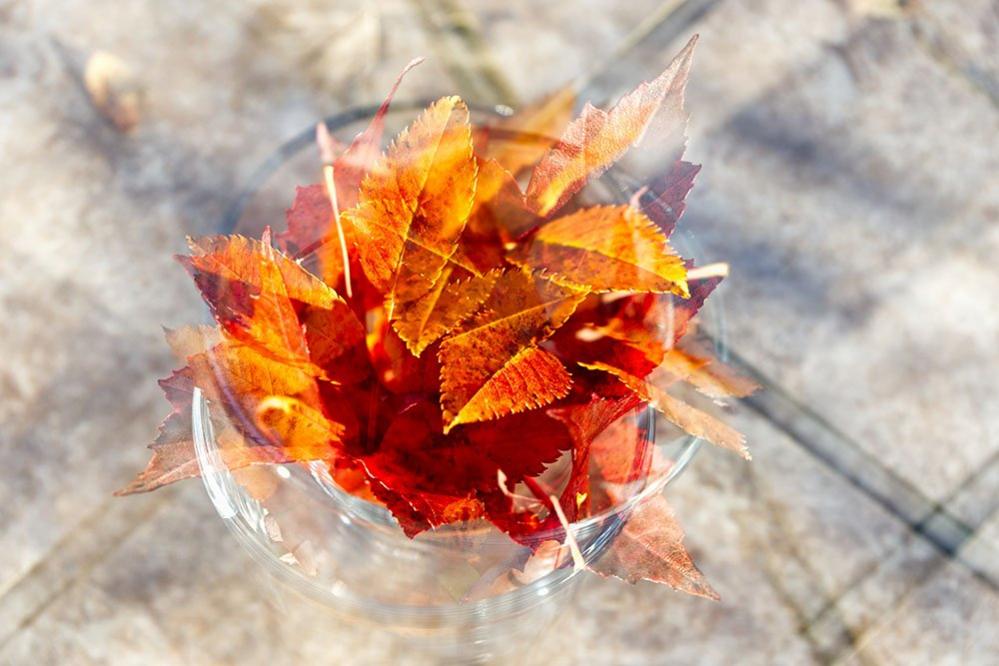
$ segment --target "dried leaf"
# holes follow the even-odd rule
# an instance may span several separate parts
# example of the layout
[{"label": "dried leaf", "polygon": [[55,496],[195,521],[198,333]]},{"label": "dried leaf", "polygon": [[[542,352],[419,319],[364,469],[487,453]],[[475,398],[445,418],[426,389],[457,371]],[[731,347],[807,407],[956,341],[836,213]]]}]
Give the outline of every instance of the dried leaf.
[{"label": "dried leaf", "polygon": [[[599,175],[624,154],[630,146],[638,142],[666,98],[682,98],[696,37],[694,37],[670,65],[658,78],[640,85],[637,89],[625,96],[608,112],[586,105],[581,115],[571,123],[557,144],[547,152],[535,168],[527,190],[528,199],[537,214],[547,216],[559,208],[591,178]],[[669,105],[668,111],[674,112],[678,105]]]},{"label": "dried leaf", "polygon": [[[367,277],[386,297],[387,309],[392,320],[398,317],[395,309],[422,297],[435,285],[452,256],[471,209],[474,195],[476,167],[473,155],[467,108],[457,97],[448,97],[437,101],[400,135],[362,183],[359,202],[355,208],[345,211],[342,218],[353,226],[358,236],[357,251]],[[475,273],[474,267],[465,267]]]},{"label": "dried leaf", "polygon": [[584,296],[579,291],[561,286],[519,270],[509,270],[498,279],[481,312],[457,333],[442,342],[439,354],[441,365],[441,400],[446,431],[459,424],[494,419],[504,415],[542,406],[566,394],[571,384],[570,376],[558,359],[535,346],[566,321]]},{"label": "dried leaf", "polygon": [[684,533],[667,501],[661,496],[656,496],[636,505],[623,529],[599,561],[590,565],[590,569],[604,576],[614,576],[633,583],[643,579],[664,584],[680,591],[718,601],[719,596],[711,587],[697,568],[683,545]]},{"label": "dried leaf", "polygon": [[661,230],[667,237],[672,233],[685,210],[685,200],[701,167],[684,161],[677,161],[672,168],[664,177],[654,180],[648,189],[648,193],[640,202],[641,209]]},{"label": "dried leaf", "polygon": [[519,239],[535,228],[541,220],[527,207],[524,197],[513,175],[498,162],[490,159],[479,159],[478,166],[477,185],[475,199],[468,223],[470,233],[476,237],[488,239],[501,246]]},{"label": "dried leaf", "polygon": [[445,268],[434,286],[422,296],[414,300],[398,304],[395,311],[395,328],[411,352],[418,356],[432,343],[450,331],[475,310],[489,295],[499,275],[498,271],[491,271],[483,275],[474,275],[449,263]]},{"label": "dried leaf", "polygon": [[615,376],[637,395],[654,407],[670,421],[691,435],[702,438],[718,446],[737,452],[746,459],[751,458],[745,446],[745,438],[737,431],[710,415],[670,395],[654,381],[644,378],[637,377],[606,363],[583,364],[590,368],[605,371]]},{"label": "dried leaf", "polygon": [[289,258],[265,243],[239,236],[217,236],[190,241],[192,257],[178,257],[194,278],[205,300],[227,334],[251,344],[257,345],[261,352],[318,376],[337,375],[337,361],[347,353],[363,348],[364,328],[347,305],[330,287]]},{"label": "dried leaf", "polygon": [[371,318],[371,333],[368,337],[369,353],[380,382],[390,391],[396,393],[437,393],[440,373],[440,367],[435,353],[427,352],[418,357],[410,352],[405,343],[388,323],[383,311],[379,309],[374,311]]},{"label": "dried leaf", "polygon": [[[343,428],[329,421],[300,401],[284,398],[286,406],[278,407],[278,396],[268,396],[261,400],[244,399],[244,409],[253,408],[253,412],[240,412],[241,416],[252,415],[251,433],[262,435],[251,443],[234,425],[248,422],[241,419],[216,424],[220,431],[215,438],[223,463],[232,471],[257,463],[271,464],[313,460],[331,460],[336,452],[330,443],[337,440]],[[217,387],[220,380],[229,381],[225,373],[229,366],[211,364],[208,355],[213,353],[202,351],[192,355],[197,368],[185,367],[159,383],[174,409],[160,427],[159,435],[151,446],[153,456],[145,469],[127,486],[115,493],[119,495],[150,491],[182,479],[201,476],[192,436],[191,412],[194,386],[210,387],[208,393],[220,399],[224,392]],[[223,357],[241,356],[241,368],[253,367],[263,372],[274,365],[241,345]],[[271,381],[271,387],[307,393],[310,382],[305,376],[302,381],[283,384]],[[274,408],[282,409],[285,413],[273,414]]]},{"label": "dried leaf", "polygon": [[[236,236],[191,241],[192,256],[182,259],[221,327],[171,330],[167,339],[186,366],[160,383],[174,408],[161,427],[149,466],[124,492],[147,490],[200,472],[191,439],[191,405],[195,385],[205,392],[222,459],[253,495],[266,499],[278,486],[277,476],[248,465],[322,460],[341,490],[387,507],[408,536],[449,523],[487,519],[527,548],[508,565],[526,571],[563,565],[570,551],[577,567],[584,565],[576,535],[590,548],[598,543],[571,524],[663,481],[670,465],[654,447],[642,411],[651,405],[688,432],[744,453],[740,434],[666,391],[682,380],[711,398],[745,394],[756,388],[684,336],[695,330],[694,315],[725,272],[715,266],[695,267],[674,254],[668,243],[698,168],[681,161],[685,140],[684,90],[693,41],[663,75],[626,96],[609,113],[587,107],[555,143],[549,136],[568,121],[575,95],[568,89],[496,126],[472,130],[466,106],[455,96],[436,101],[379,156],[386,113],[399,81],[364,132],[343,150],[321,124],[316,128],[325,184],[298,189],[278,245],[299,259],[272,248],[269,229],[259,242]],[[647,577],[704,596],[713,596],[682,547],[682,534],[667,507],[653,502],[631,515],[599,571],[633,580]],[[667,172],[633,197],[630,205],[585,207],[586,197],[573,198],[588,180],[607,168],[644,134]],[[490,566],[484,573],[471,566],[454,581],[456,598],[488,594],[517,584],[518,577]],[[525,196],[516,176],[537,159]],[[308,556],[294,547],[285,559],[311,569]]]},{"label": "dried leaf", "polygon": [[484,515],[485,508],[474,492],[478,488],[496,484],[495,467],[476,454],[475,450],[458,441],[441,439],[440,410],[432,403],[420,400],[405,408],[393,421],[376,452],[362,459],[361,464],[369,479],[372,491],[390,508],[405,532],[411,536],[428,528],[462,520],[471,520]]},{"label": "dried leaf", "polygon": [[[338,237],[332,226],[333,213],[328,194],[323,183],[297,188],[294,204],[286,213],[287,226],[285,231],[276,238],[282,246],[290,243],[300,256],[317,251],[325,280],[332,285],[337,285],[343,272],[342,255]],[[423,60],[414,58],[402,71],[367,127],[355,137],[349,146],[337,157],[330,161],[327,154],[322,162],[333,164],[337,201],[342,209],[353,207],[357,202],[359,186],[380,154],[386,117],[394,96],[406,74]],[[344,229],[348,242],[351,242],[348,229]]]},{"label": "dried leaf", "polygon": [[488,143],[484,152],[485,156],[494,160],[503,168],[515,175],[525,168],[536,164],[562,133],[571,119],[577,96],[574,87],[566,86],[532,104],[525,106],[512,115],[499,121],[487,129],[491,139]]},{"label": "dried leaf", "polygon": [[354,206],[357,201],[358,190],[364,178],[380,155],[382,138],[384,133],[385,119],[393,99],[405,75],[416,66],[423,62],[423,58],[417,58],[410,61],[401,71],[385,99],[377,110],[367,128],[357,135],[345,151],[334,163],[336,178],[338,200],[342,208],[346,209]]},{"label": "dried leaf", "polygon": [[666,238],[645,215],[630,206],[596,206],[562,217],[543,226],[530,240],[509,255],[510,260],[519,265],[540,271],[547,277],[562,285],[599,292],[626,290],[663,293],[670,292],[686,297],[688,293],[685,262],[670,249]]}]

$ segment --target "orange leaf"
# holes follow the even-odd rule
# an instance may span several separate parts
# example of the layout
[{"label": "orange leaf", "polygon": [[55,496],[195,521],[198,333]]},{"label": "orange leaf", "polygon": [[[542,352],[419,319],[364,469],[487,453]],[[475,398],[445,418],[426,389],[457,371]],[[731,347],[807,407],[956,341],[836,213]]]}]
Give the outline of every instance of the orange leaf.
[{"label": "orange leaf", "polygon": [[404,342],[386,320],[382,309],[373,310],[371,317],[371,332],[368,337],[369,353],[379,381],[392,393],[436,393],[439,381],[440,367],[435,354],[424,354],[419,357],[414,356],[406,347]]},{"label": "orange leaf", "polygon": [[420,400],[405,408],[393,421],[375,453],[359,460],[368,477],[372,492],[390,508],[407,534],[411,536],[429,527],[481,517],[485,508],[476,496],[476,488],[496,483],[495,466],[477,454],[475,450],[460,441],[441,440],[440,410],[437,406],[425,400]]},{"label": "orange leaf", "polygon": [[[222,342],[209,351],[197,346],[198,329],[190,329],[179,335],[168,334],[172,341],[185,344],[192,363],[159,383],[174,409],[161,425],[157,439],[150,446],[153,456],[146,468],[127,486],[116,493],[120,495],[149,491],[176,481],[200,475],[193,440],[191,413],[194,387],[198,386],[230,414],[229,420],[213,419],[217,431],[216,440],[224,463],[231,471],[256,463],[283,463],[334,458],[335,451],[330,442],[338,441],[344,429],[298,399],[263,396],[259,389],[248,390],[248,383],[260,382],[272,390],[281,390],[308,395],[315,382],[306,374],[294,369],[280,370],[282,366],[243,345]],[[242,396],[239,405],[226,404],[225,400],[232,390]]]},{"label": "orange leaf", "polygon": [[[340,356],[362,344],[364,337],[363,327],[346,304],[329,286],[267,243],[238,236],[216,236],[190,241],[192,256],[178,258],[191,274],[218,321],[229,335],[259,347],[262,352],[276,359],[303,369],[316,376],[325,376]],[[319,321],[323,322],[324,334],[317,333]]]},{"label": "orange leaf", "polygon": [[449,264],[429,291],[416,299],[398,304],[395,311],[395,329],[413,354],[419,356],[426,347],[451,330],[470,314],[486,299],[498,277],[498,271],[492,271],[480,276],[475,275]]},{"label": "orange leaf", "polygon": [[409,62],[399,74],[388,94],[376,112],[367,128],[356,136],[349,146],[333,163],[336,175],[337,197],[342,209],[351,208],[356,203],[358,189],[367,173],[381,153],[381,144],[385,123],[385,118],[395,94],[406,74],[415,67],[424,61],[421,57]]},{"label": "orange leaf", "polygon": [[[598,176],[623,155],[629,147],[638,142],[666,98],[682,98],[694,45],[697,41],[695,36],[658,78],[642,84],[635,90],[624,97],[608,112],[586,105],[581,115],[571,123],[557,144],[547,152],[535,168],[527,190],[528,200],[539,215],[546,216],[563,205],[571,196],[581,189],[589,178]],[[683,105],[669,104],[667,110],[674,112]]]},{"label": "orange leaf", "polygon": [[476,235],[499,239],[499,244],[511,242],[523,236],[538,224],[539,219],[526,205],[523,194],[512,174],[496,161],[491,159],[480,159],[478,163],[478,173],[476,194],[468,225],[468,231]]},{"label": "orange leaf", "polygon": [[261,431],[267,433],[275,445],[281,447],[289,457],[298,460],[325,459],[331,457],[330,443],[340,441],[344,431],[344,427],[327,419],[319,410],[298,399],[279,395],[269,395],[260,400],[256,407],[256,422]]},{"label": "orange leaf", "polygon": [[[135,477],[130,484],[114,493],[118,496],[150,491],[184,479],[201,476],[194,443],[189,430],[186,437],[163,442],[158,441],[150,446],[153,456],[144,470]],[[232,472],[254,464],[277,464],[330,459],[335,452],[328,446],[306,449],[264,445],[248,445],[245,439],[231,427],[217,434],[216,439],[223,464]]]},{"label": "orange leaf", "polygon": [[671,422],[693,436],[702,438],[716,445],[737,452],[748,460],[750,456],[745,446],[745,438],[739,432],[712,416],[668,394],[653,377],[641,378],[606,363],[597,362],[581,364],[585,367],[605,371],[615,376],[638,396],[648,402]]},{"label": "orange leaf", "polygon": [[557,219],[545,225],[528,241],[508,257],[514,263],[539,271],[559,284],[599,292],[623,290],[664,293],[671,292],[686,297],[688,293],[684,260],[672,251],[665,236],[644,214],[629,206],[596,206]]},{"label": "orange leaf", "polygon": [[527,208],[521,191],[513,176],[494,160],[479,158],[476,195],[467,226],[460,239],[458,248],[453,258],[455,262],[475,266],[481,273],[504,265],[504,245],[512,242],[535,228],[540,218]]},{"label": "orange leaf", "polygon": [[473,158],[467,108],[457,97],[446,97],[434,103],[400,135],[362,183],[358,205],[342,215],[359,233],[357,248],[361,264],[372,283],[387,296],[390,313],[394,304],[417,299],[432,287],[455,250],[458,237],[466,224],[474,196],[476,166]]},{"label": "orange leaf", "polygon": [[693,386],[704,395],[717,400],[729,397],[745,397],[760,389],[758,385],[752,380],[737,373],[734,369],[720,361],[704,348],[699,348],[697,354],[690,353],[687,349],[679,348],[668,351],[661,366],[679,378]]},{"label": "orange leaf", "polygon": [[[329,264],[324,262],[323,273],[330,284],[335,284],[343,269],[338,239],[334,232],[331,237],[332,210],[327,192],[323,183],[296,188],[296,196],[291,208],[286,213],[287,229],[276,238],[283,248],[289,242],[298,253],[306,254],[318,248],[323,255],[328,255]],[[330,155],[321,155],[325,163],[333,163],[338,203],[343,210],[356,204],[358,189],[364,177],[380,154],[386,116],[395,94],[405,75],[423,59],[413,59],[399,74],[393,86],[365,129],[357,134],[349,146],[336,158],[330,160]],[[320,153],[324,152],[325,146],[320,145]]]},{"label": "orange leaf", "polygon": [[488,140],[483,155],[493,159],[506,170],[515,174],[527,167],[534,165],[557,139],[571,119],[577,95],[573,86],[566,86],[532,104],[525,106],[509,117],[502,119],[486,129]]},{"label": "orange leaf", "polygon": [[458,424],[492,419],[546,404],[566,394],[571,383],[569,375],[557,358],[535,347],[569,318],[584,295],[576,290],[558,285],[520,270],[509,270],[498,279],[481,312],[458,332],[442,342],[439,354],[441,365],[441,405],[444,411],[445,432]]},{"label": "orange leaf", "polygon": [[633,511],[623,529],[599,561],[590,565],[590,569],[604,576],[614,576],[632,583],[643,580],[661,583],[680,591],[718,601],[719,597],[694,564],[683,544],[684,533],[667,501],[661,496],[655,496],[638,504]]}]

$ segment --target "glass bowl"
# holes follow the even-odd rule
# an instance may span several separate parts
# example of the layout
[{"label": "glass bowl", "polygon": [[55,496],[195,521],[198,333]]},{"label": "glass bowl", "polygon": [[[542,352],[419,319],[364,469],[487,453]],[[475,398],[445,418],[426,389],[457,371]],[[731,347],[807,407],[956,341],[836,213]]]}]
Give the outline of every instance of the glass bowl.
[{"label": "glass bowl", "polygon": [[[309,603],[330,616],[330,622],[368,623],[407,636],[414,648],[447,660],[486,661],[506,656],[548,626],[566,602],[581,571],[565,546],[528,560],[532,549],[517,543],[485,521],[445,526],[407,538],[387,509],[340,490],[322,464],[253,467],[253,484],[247,484],[244,470],[229,470],[222,461],[207,400],[197,390],[193,406],[193,434],[204,486],[218,514],[245,549],[282,585],[276,586],[283,603]],[[225,217],[221,232],[258,236],[265,226],[282,219],[297,186],[318,181],[319,164],[310,127],[281,147],[252,177]],[[628,500],[571,525],[584,562],[596,561],[611,543],[636,505],[659,493],[689,465],[701,441],[678,432],[648,409],[631,414],[661,454],[672,463],[668,473],[641,487],[634,487]],[[612,169],[583,192],[591,201],[627,203],[638,184],[618,169]],[[376,108],[351,110],[325,119],[330,130],[340,141],[348,141],[366,125]],[[716,294],[701,312],[700,319],[713,334],[718,356],[724,359],[722,310]],[[388,115],[386,136],[392,136],[426,105],[396,104]],[[701,260],[699,248],[690,233],[678,230],[671,238],[682,255]],[[473,109],[473,124],[486,125],[497,118],[497,110]],[[562,540],[562,529],[536,536],[538,544],[547,539]]]}]

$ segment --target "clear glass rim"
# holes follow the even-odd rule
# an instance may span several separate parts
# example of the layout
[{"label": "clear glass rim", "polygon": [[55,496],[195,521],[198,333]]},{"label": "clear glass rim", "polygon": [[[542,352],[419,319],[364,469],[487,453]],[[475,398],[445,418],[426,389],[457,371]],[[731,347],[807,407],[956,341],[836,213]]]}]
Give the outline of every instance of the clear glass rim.
[{"label": "clear glass rim", "polygon": [[[435,620],[483,615],[501,615],[518,611],[562,590],[579,572],[570,561],[520,588],[482,599],[429,606],[391,604],[340,590],[328,589],[278,558],[260,541],[259,532],[233,504],[232,498],[243,502],[251,501],[234,480],[215,447],[207,402],[200,390],[196,389],[192,408],[193,436],[202,482],[217,512],[245,549],[274,576],[307,596],[352,618],[397,623],[416,628],[437,625]],[[635,506],[658,494],[685,470],[702,445],[702,439],[686,435],[679,444],[680,451],[668,473],[650,483],[623,502],[572,524],[573,532],[580,533],[610,522],[609,537],[616,536],[618,526],[624,524],[620,517],[629,513]],[[219,232],[226,234],[233,232],[249,203],[271,176],[286,162],[313,143],[314,130],[310,127],[287,141],[253,173],[223,217]],[[724,306],[720,294],[714,293],[706,313],[714,336],[715,352],[722,361],[726,360]],[[378,108],[373,105],[353,108],[324,119],[331,132],[372,116]],[[623,197],[628,176],[613,168],[600,177],[613,184]],[[689,232],[678,228],[674,233],[693,255],[702,255],[699,245]],[[392,113],[422,110],[430,100],[393,104]],[[493,108],[469,105],[472,110],[503,118],[502,107]],[[563,531],[559,527],[539,535],[538,541]],[[596,539],[587,550],[602,549],[601,539]],[[331,502],[336,499],[324,492]]]}]

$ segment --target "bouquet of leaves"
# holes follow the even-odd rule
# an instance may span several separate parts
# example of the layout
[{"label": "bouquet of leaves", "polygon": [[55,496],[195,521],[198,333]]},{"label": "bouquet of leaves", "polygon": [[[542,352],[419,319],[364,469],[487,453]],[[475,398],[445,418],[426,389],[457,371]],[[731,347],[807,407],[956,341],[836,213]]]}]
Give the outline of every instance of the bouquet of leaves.
[{"label": "bouquet of leaves", "polygon": [[[587,566],[573,540],[572,523],[613,507],[668,472],[669,467],[634,416],[650,407],[684,432],[746,455],[741,434],[671,390],[684,384],[713,399],[747,395],[755,385],[723,366],[693,334],[695,315],[725,273],[717,267],[696,267],[675,252],[668,242],[699,168],[681,160],[686,122],[683,95],[695,40],[691,41],[662,74],[623,97],[608,112],[588,105],[571,121],[574,95],[566,90],[488,126],[472,126],[466,105],[456,96],[436,100],[381,152],[386,113],[399,80],[366,129],[342,147],[319,125],[317,136],[324,165],[322,182],[297,189],[284,232],[255,239],[235,235],[190,239],[190,255],[180,257],[219,324],[168,331],[168,341],[186,364],[160,383],[173,409],[160,428],[149,466],[121,494],[147,491],[199,473],[191,432],[192,392],[200,387],[218,420],[216,433],[222,461],[233,471],[255,464],[323,463],[341,489],[386,507],[409,537],[445,525],[486,520],[537,554],[568,544],[578,565],[628,580],[651,579],[691,593],[714,597],[682,545],[683,534],[664,498],[656,495],[636,505],[602,559]],[[587,205],[581,191],[641,139],[646,149],[659,152],[669,168],[626,203]]]}]

